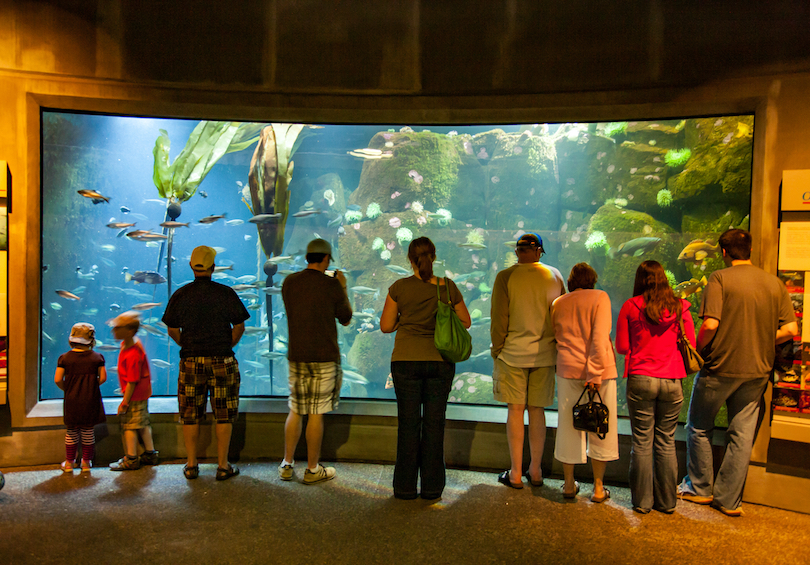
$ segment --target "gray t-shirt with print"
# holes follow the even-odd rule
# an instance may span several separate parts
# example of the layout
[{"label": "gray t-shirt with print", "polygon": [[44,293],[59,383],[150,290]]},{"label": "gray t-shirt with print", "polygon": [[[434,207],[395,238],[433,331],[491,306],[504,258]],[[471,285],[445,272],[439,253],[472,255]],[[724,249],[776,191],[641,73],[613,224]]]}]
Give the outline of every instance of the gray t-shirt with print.
[{"label": "gray t-shirt with print", "polygon": [[777,329],[795,320],[792,304],[784,284],[776,277],[753,265],[743,264],[719,270],[712,274],[704,291],[702,303],[699,312],[700,318],[712,317],[720,321],[715,337],[701,353],[705,359],[704,371],[714,376],[748,379],[761,378],[770,374],[775,360],[775,340]]}]

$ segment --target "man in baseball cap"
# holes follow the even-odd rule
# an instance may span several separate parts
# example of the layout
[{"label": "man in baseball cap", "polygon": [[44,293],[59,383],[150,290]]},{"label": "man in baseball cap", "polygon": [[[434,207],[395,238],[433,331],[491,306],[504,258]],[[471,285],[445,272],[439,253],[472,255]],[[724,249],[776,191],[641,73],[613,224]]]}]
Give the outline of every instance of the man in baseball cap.
[{"label": "man in baseball cap", "polygon": [[216,255],[216,251],[210,247],[206,246],[197,246],[192,252],[190,262],[192,268],[195,272],[203,272],[213,268]]},{"label": "man in baseball cap", "polygon": [[539,263],[544,252],[542,239],[537,233],[524,233],[517,240],[515,250],[518,263],[498,273],[493,287],[491,309],[491,353],[494,359],[493,382],[493,393],[495,400],[507,403],[507,436],[512,466],[497,477],[499,482],[512,488],[522,489],[524,430],[524,412],[528,411],[531,460],[526,475],[532,485],[541,486],[543,479],[540,467],[546,432],[544,408],[552,405],[554,398],[556,351],[553,327],[550,322],[549,308],[554,299],[565,293],[564,281],[558,269]]},{"label": "man in baseball cap", "polygon": [[194,273],[194,281],[178,289],[170,298],[162,319],[167,326],[169,336],[181,347],[178,394],[179,410],[187,456],[187,462],[183,470],[185,478],[191,480],[198,478],[199,470],[197,459],[200,423],[205,417],[207,399],[210,394],[216,427],[218,467],[215,479],[221,481],[239,475],[239,469],[227,462],[233,423],[238,415],[240,375],[233,349],[242,337],[249,314],[236,292],[230,287],[211,280],[216,252],[208,246],[198,246],[193,250],[189,264]]},{"label": "man in baseball cap", "polygon": [[332,258],[332,246],[324,239],[314,239],[306,246],[307,269],[286,276],[282,288],[282,296],[287,314],[288,330],[288,357],[290,392],[288,402],[289,412],[285,425],[285,455],[278,469],[280,480],[293,480],[294,453],[302,432],[303,416],[307,415],[307,465],[302,482],[309,485],[333,479],[336,473],[335,468],[322,466],[319,460],[323,435],[324,415],[338,407],[342,376],[335,319],[345,326],[351,322],[352,310],[346,292],[346,279],[338,269],[332,277],[325,273]]}]

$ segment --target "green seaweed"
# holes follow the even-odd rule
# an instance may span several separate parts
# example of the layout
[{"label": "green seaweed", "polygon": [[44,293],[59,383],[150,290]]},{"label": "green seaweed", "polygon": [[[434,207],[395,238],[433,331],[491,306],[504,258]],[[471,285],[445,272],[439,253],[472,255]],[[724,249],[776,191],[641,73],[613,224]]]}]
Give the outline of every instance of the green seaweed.
[{"label": "green seaweed", "polygon": [[604,134],[609,137],[614,137],[621,134],[626,134],[628,126],[628,122],[611,122],[605,124],[604,129]]},{"label": "green seaweed", "polygon": [[231,122],[200,121],[190,135],[184,148],[173,162],[169,165],[170,139],[166,130],[161,129],[153,150],[154,160],[153,181],[161,197],[168,198],[183,202],[192,197],[200,184],[220,158],[227,153],[241,151],[257,141],[263,124]]}]

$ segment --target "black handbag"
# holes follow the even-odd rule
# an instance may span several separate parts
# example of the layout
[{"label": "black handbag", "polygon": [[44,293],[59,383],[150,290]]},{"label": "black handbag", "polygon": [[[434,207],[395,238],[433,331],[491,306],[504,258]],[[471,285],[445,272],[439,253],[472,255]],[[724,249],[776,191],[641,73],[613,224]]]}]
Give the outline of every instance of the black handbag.
[{"label": "black handbag", "polygon": [[682,315],[679,319],[679,331],[677,341],[677,346],[683,360],[686,373],[691,374],[696,373],[701,370],[704,363],[704,360],[686,336]]},{"label": "black handbag", "polygon": [[[602,401],[601,396],[598,390],[586,387],[583,391],[573,408],[572,407],[574,428],[578,430],[595,433],[601,439],[605,439],[609,429],[609,409]],[[586,390],[588,393],[588,402],[582,403]],[[598,397],[598,402],[594,400],[594,396]]]}]

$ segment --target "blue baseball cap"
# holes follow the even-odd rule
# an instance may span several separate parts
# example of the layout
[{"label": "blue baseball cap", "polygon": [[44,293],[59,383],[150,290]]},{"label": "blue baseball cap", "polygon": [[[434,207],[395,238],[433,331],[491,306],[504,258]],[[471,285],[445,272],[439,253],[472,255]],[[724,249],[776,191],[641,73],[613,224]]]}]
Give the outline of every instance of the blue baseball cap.
[{"label": "blue baseball cap", "polygon": [[542,237],[535,233],[529,232],[521,235],[516,244],[516,248],[538,248],[542,251],[544,251]]}]

